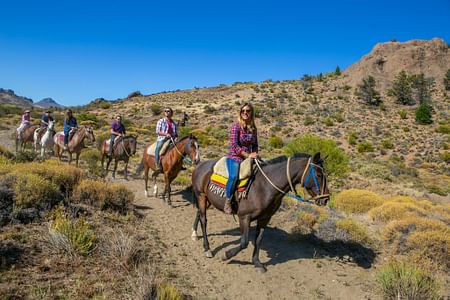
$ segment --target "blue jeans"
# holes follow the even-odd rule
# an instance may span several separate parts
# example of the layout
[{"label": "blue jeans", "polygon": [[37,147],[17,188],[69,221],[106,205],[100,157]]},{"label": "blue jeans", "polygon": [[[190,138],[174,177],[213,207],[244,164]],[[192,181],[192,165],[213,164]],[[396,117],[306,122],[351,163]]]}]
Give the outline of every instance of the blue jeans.
[{"label": "blue jeans", "polygon": [[68,145],[69,139],[69,134],[70,130],[66,131],[64,131],[64,145]]},{"label": "blue jeans", "polygon": [[160,164],[160,160],[159,153],[162,146],[166,141],[168,139],[164,139],[160,141],[157,141],[156,147],[155,150],[155,164],[158,166],[162,165]]},{"label": "blue jeans", "polygon": [[226,186],[226,197],[227,199],[231,199],[235,189],[239,176],[240,163],[236,161],[229,158],[226,158],[226,163],[228,171],[228,178]]}]

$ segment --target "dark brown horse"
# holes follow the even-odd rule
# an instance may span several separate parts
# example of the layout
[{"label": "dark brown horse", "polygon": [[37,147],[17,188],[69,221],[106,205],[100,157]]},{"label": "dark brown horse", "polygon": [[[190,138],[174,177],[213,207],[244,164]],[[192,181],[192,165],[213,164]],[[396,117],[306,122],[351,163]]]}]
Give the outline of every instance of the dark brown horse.
[{"label": "dark brown horse", "polygon": [[107,175],[110,163],[114,158],[114,167],[112,177],[115,178],[115,174],[117,169],[118,161],[124,161],[125,163],[124,176],[127,181],[128,177],[128,170],[127,170],[129,159],[132,156],[136,153],[137,138],[133,136],[125,136],[116,138],[113,149],[112,156],[108,156],[109,149],[109,145],[108,140],[103,141],[100,149],[101,157],[101,161],[102,169],[104,166],[104,161],[106,156],[107,158],[106,172],[105,177]]},{"label": "dark brown horse", "polygon": [[15,145],[16,143],[16,152],[18,152],[20,147],[20,151],[24,151],[27,142],[33,142],[34,140],[34,132],[41,126],[39,125],[33,125],[24,129],[21,135],[19,135],[16,131]]},{"label": "dark brown horse", "polygon": [[[323,161],[320,157],[320,152],[313,157],[305,154],[298,154],[291,158],[281,157],[265,163],[258,169],[247,192],[247,196],[242,199],[237,207],[232,208],[239,218],[241,237],[239,246],[226,251],[224,259],[229,259],[248,246],[248,241],[250,222],[257,220],[256,233],[252,261],[257,269],[265,273],[266,269],[259,259],[259,252],[264,231],[271,218],[280,207],[283,196],[297,184],[301,184],[313,198],[318,205],[325,205],[330,197],[323,167]],[[225,198],[212,192],[209,187],[215,159],[200,163],[192,175],[192,186],[195,199],[198,209],[194,223],[192,237],[196,239],[199,220],[202,226],[204,251],[207,257],[213,257],[209,245],[206,228],[207,221],[206,214],[207,207],[211,204],[219,210],[223,210]]]},{"label": "dark brown horse", "polygon": [[68,149],[64,150],[64,132],[59,132],[54,135],[54,150],[55,154],[61,162],[62,153],[67,150],[69,157],[68,162],[71,163],[72,159],[72,154],[75,153],[76,155],[76,166],[78,166],[79,158],[81,152],[85,147],[84,141],[86,137],[88,139],[92,142],[95,142],[95,138],[92,127],[88,126],[84,126],[76,130],[76,131],[73,135],[68,144]]},{"label": "dark brown horse", "polygon": [[[164,176],[165,186],[162,196],[164,202],[167,193],[167,204],[171,207],[171,194],[170,196],[171,189],[170,184],[177,176],[181,170],[184,162],[197,164],[200,160],[199,146],[197,140],[194,136],[190,135],[189,137],[185,137],[175,144],[172,144],[166,152],[161,158],[162,172]],[[148,189],[148,173],[151,168],[153,171],[152,175],[154,187],[154,196],[156,197],[158,192],[158,188],[156,184],[156,177],[161,172],[155,171],[156,168],[154,156],[148,154],[148,148],[152,145],[148,145],[144,151],[142,161],[144,168],[145,196],[148,196],[147,187]]]}]

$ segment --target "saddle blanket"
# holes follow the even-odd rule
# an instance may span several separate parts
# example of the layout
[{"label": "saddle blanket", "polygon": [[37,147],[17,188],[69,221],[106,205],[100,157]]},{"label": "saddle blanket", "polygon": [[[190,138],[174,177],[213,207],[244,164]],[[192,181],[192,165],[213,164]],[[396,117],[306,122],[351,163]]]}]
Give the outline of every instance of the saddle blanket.
[{"label": "saddle blanket", "polygon": [[[162,146],[159,153],[161,157],[163,155],[164,155],[171,143],[171,141],[170,139],[166,141]],[[150,155],[154,156],[155,155],[156,145],[157,144],[156,142],[151,145],[151,146],[147,148],[147,154]]]},{"label": "saddle blanket", "polygon": [[[226,185],[228,178],[228,172],[226,164],[226,157],[222,157],[215,165],[213,168],[213,173],[210,179],[209,190],[213,193],[221,197],[226,197]],[[246,190],[249,180],[251,173],[251,159],[247,159],[240,163],[240,170],[239,179],[237,185],[238,199],[240,200],[246,196]]]},{"label": "saddle blanket", "polygon": [[[240,163],[239,179],[241,180],[250,177],[252,170],[252,166],[251,159],[247,158]],[[226,161],[227,157],[223,157],[217,161],[213,168],[213,173],[217,174],[223,177],[228,178],[228,170],[226,165]]]}]

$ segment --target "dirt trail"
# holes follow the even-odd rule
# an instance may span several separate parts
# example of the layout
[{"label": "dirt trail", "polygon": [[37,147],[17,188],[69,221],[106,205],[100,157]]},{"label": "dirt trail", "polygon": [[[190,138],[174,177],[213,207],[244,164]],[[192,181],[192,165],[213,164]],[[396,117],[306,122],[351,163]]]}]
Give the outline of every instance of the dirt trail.
[{"label": "dirt trail", "polygon": [[[335,258],[315,258],[315,250],[312,245],[301,243],[289,237],[289,226],[292,226],[292,221],[285,221],[288,212],[278,212],[273,218],[265,232],[260,256],[261,260],[269,268],[265,274],[258,273],[251,263],[253,244],[229,261],[221,261],[225,251],[239,243],[239,234],[238,225],[232,217],[214,209],[208,209],[208,232],[210,244],[214,257],[206,258],[203,253],[202,240],[192,241],[191,236],[195,210],[190,202],[191,196],[189,191],[173,188],[172,197],[174,208],[170,208],[164,204],[160,198],[145,197],[143,191],[143,181],[133,180],[126,184],[136,195],[135,203],[145,215],[144,221],[159,231],[159,237],[167,249],[163,255],[170,270],[176,275],[175,282],[183,287],[190,295],[200,299],[379,299],[374,290],[374,273],[353,263],[346,263]],[[250,241],[254,240],[254,226],[250,233]],[[159,181],[159,190],[164,186]]]}]

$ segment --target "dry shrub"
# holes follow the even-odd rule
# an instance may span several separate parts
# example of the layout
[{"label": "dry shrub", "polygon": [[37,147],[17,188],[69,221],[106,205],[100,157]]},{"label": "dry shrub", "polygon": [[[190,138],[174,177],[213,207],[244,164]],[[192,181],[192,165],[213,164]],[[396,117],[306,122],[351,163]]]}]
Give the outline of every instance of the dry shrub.
[{"label": "dry shrub", "polygon": [[418,232],[433,230],[446,231],[450,234],[450,229],[444,222],[427,218],[418,217],[414,216],[412,216],[399,220],[394,220],[387,224],[383,231],[383,237],[385,241],[392,242],[398,239],[405,240],[405,236],[417,231]]},{"label": "dry shrub", "polygon": [[414,266],[401,262],[394,261],[383,267],[377,275],[377,280],[383,293],[384,293],[385,299],[439,299],[439,287],[436,281],[432,276],[432,275]]},{"label": "dry shrub", "polygon": [[118,263],[118,265],[128,271],[138,267],[138,266],[145,258],[142,252],[138,247],[136,239],[130,234],[123,231],[119,229],[116,229],[107,231],[103,236],[102,240],[102,246],[100,250],[106,255],[113,259],[114,263]]},{"label": "dry shrub", "polygon": [[375,208],[374,208],[369,211],[369,214],[372,219],[376,221],[387,222],[396,219],[407,218],[405,217],[426,215],[426,211],[414,204],[406,202],[387,202]]},{"label": "dry shrub", "polygon": [[409,251],[414,255],[415,253],[418,257],[422,257],[430,260],[434,262],[443,269],[450,270],[450,232],[448,228],[445,230],[435,230],[416,232],[412,233],[408,238],[406,242],[406,246]]},{"label": "dry shrub", "polygon": [[366,227],[350,218],[344,218],[346,219],[342,219],[336,220],[336,225],[337,229],[343,230],[349,234],[353,240],[357,242],[366,244],[371,243],[371,239],[370,239],[368,231]]},{"label": "dry shrub", "polygon": [[14,154],[5,147],[4,147],[0,145],[0,156],[4,157],[5,158],[10,159],[14,158]]},{"label": "dry shrub", "polygon": [[59,207],[51,213],[53,219],[49,227],[49,231],[48,242],[56,252],[62,252],[71,255],[76,254],[87,255],[94,249],[95,238],[94,234],[90,229],[88,224],[81,217],[75,221],[71,220],[64,211],[62,207]]},{"label": "dry shrub", "polygon": [[13,186],[15,195],[14,203],[15,209],[31,208],[46,209],[50,208],[59,201],[62,200],[62,196],[55,184],[35,174],[29,173],[23,173],[21,174],[14,174],[14,178],[15,178]]},{"label": "dry shrub", "polygon": [[103,209],[101,210],[109,209],[123,213],[129,211],[131,204],[134,200],[134,194],[126,188],[126,186],[122,184],[111,184],[109,185],[103,182],[94,180],[83,180],[77,187],[74,192],[73,200],[76,202],[88,204]]},{"label": "dry shrub", "polygon": [[370,210],[381,205],[382,205],[383,201],[380,196],[370,191],[364,190],[354,189],[350,189],[340,192],[335,198],[333,202],[333,206],[337,209],[349,213],[365,213]]},{"label": "dry shrub", "polygon": [[183,298],[182,297],[175,287],[172,284],[168,283],[161,283],[157,288],[157,298],[160,300],[180,300]]},{"label": "dry shrub", "polygon": [[23,174],[25,173],[37,175],[39,177],[47,180],[56,185],[62,194],[67,197],[72,193],[74,186],[76,186],[82,177],[84,172],[78,168],[57,162],[48,161],[44,163],[33,163],[15,164],[11,169],[11,174]]}]

